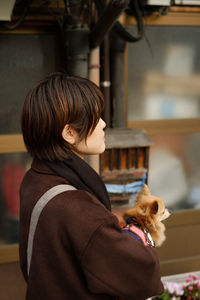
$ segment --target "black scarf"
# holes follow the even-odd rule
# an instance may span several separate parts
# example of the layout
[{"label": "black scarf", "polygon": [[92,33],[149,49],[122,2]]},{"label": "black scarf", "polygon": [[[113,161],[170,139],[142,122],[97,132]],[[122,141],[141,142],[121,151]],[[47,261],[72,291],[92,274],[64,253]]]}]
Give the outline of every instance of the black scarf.
[{"label": "black scarf", "polygon": [[44,161],[54,172],[60,176],[65,178],[70,184],[78,189],[87,191],[94,195],[109,211],[111,208],[109,197],[105,185],[102,180],[100,176],[96,173],[94,169],[89,166],[84,160],[70,151],[70,153],[67,158],[62,161]]}]

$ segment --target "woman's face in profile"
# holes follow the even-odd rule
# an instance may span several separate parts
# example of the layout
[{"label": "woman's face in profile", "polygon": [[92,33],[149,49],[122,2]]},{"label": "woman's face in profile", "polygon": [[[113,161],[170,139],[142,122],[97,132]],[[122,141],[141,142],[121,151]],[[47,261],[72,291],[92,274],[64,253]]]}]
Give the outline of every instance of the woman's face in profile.
[{"label": "woman's face in profile", "polygon": [[80,141],[78,141],[78,135],[77,138],[77,142],[74,143],[74,149],[73,151],[78,155],[83,158],[86,155],[102,154],[105,150],[105,133],[103,129],[105,128],[106,124],[101,118],[100,118],[93,132],[89,135],[88,136],[86,140],[84,139]]}]

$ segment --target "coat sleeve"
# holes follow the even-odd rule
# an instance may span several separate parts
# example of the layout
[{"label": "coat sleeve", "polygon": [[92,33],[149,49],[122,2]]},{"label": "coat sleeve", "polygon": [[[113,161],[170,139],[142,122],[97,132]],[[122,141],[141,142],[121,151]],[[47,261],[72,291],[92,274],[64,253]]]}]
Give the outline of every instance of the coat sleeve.
[{"label": "coat sleeve", "polygon": [[125,234],[122,234],[121,229],[117,223],[117,219],[114,217],[97,228],[89,242],[83,254],[81,262],[87,282],[89,290],[94,293],[101,294],[107,294],[126,299],[132,299],[143,300],[153,296],[160,295],[163,291],[163,286],[160,277],[160,267],[157,255],[154,249],[145,246],[129,235]]}]

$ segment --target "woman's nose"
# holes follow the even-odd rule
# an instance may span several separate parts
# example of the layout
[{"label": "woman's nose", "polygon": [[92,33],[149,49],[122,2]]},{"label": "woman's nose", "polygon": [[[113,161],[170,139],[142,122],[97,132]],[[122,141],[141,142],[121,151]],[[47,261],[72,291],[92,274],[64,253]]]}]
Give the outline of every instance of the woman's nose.
[{"label": "woman's nose", "polygon": [[103,129],[104,127],[105,129],[106,125],[105,121],[101,118],[101,123]]}]

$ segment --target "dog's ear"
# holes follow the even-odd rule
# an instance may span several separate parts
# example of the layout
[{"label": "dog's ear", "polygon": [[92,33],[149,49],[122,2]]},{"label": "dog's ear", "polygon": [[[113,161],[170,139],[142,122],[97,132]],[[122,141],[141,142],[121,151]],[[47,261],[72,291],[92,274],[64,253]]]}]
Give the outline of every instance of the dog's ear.
[{"label": "dog's ear", "polygon": [[158,201],[155,200],[151,205],[151,212],[152,214],[156,214],[157,213],[159,209],[159,205]]},{"label": "dog's ear", "polygon": [[144,195],[149,196],[150,195],[150,191],[147,185],[145,184],[143,184],[143,186],[140,192],[140,195]]},{"label": "dog's ear", "polygon": [[141,201],[139,200],[142,200],[142,196],[150,196],[150,194],[151,196],[150,191],[147,185],[145,184],[143,184],[143,186],[141,190],[138,194],[136,198],[136,202],[135,200],[136,203]]}]

